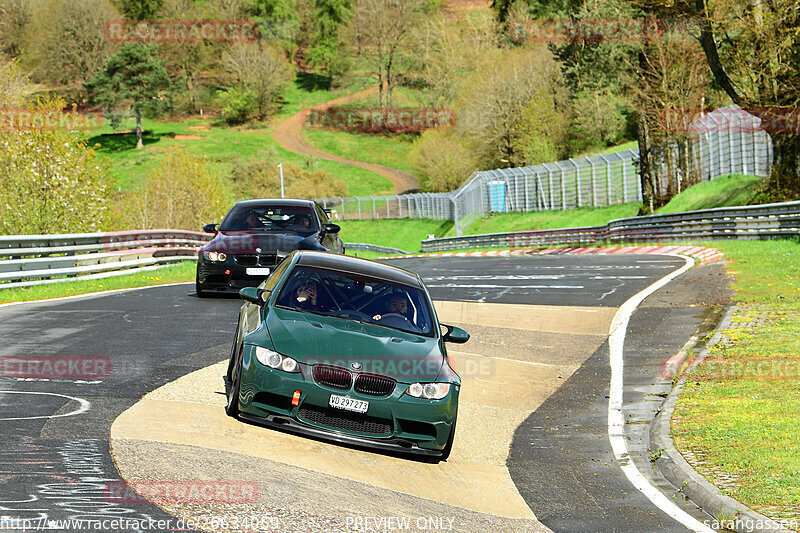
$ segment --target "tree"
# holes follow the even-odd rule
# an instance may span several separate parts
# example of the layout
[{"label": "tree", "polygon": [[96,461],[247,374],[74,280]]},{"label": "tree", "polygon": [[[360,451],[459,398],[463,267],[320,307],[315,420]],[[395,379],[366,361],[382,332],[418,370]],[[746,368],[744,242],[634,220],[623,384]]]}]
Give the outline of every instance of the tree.
[{"label": "tree", "polygon": [[228,73],[231,80],[229,89],[225,94],[237,94],[247,108],[242,109],[244,119],[253,114],[258,120],[262,120],[275,109],[286,85],[290,81],[292,72],[284,53],[277,45],[259,42],[257,43],[237,43],[224,53],[222,59],[222,66]]},{"label": "tree", "polygon": [[410,37],[413,29],[422,23],[427,12],[428,4],[427,0],[356,0],[353,32],[350,41],[355,43],[367,61],[378,82],[380,107],[392,107],[392,93],[398,71],[402,71],[405,66],[402,62],[404,53],[410,53],[415,46]]},{"label": "tree", "polygon": [[23,63],[31,72],[34,80],[62,87],[62,92],[69,91],[78,99],[84,96],[84,84],[96,73],[115,50],[115,46],[106,38],[105,29],[108,22],[119,16],[109,0],[87,0],[77,3],[67,0],[44,0],[33,13],[29,23],[25,27],[25,50],[23,54]]},{"label": "tree", "polygon": [[138,43],[125,43],[117,54],[109,58],[102,70],[98,71],[92,80],[85,85],[94,103],[104,106],[109,112],[121,106],[130,110],[136,119],[137,149],[143,148],[141,120],[143,114],[154,115],[168,109],[171,103],[169,95],[172,84],[162,63],[156,59],[156,47],[143,45]]},{"label": "tree", "polygon": [[136,21],[153,20],[163,5],[163,0],[116,0],[119,11],[125,15],[130,20]]},{"label": "tree", "polygon": [[523,118],[527,112],[531,114],[531,121],[535,115],[555,115],[562,117],[567,112],[564,108],[565,89],[559,65],[544,45],[489,55],[482,66],[469,76],[455,106],[456,118],[455,132],[471,142],[482,167],[489,168],[518,166],[527,162],[526,148],[525,144],[531,140],[532,128],[523,128]]},{"label": "tree", "polygon": [[[174,40],[160,45],[159,50],[159,56],[164,59],[165,67],[177,84],[185,86],[185,99],[181,98],[182,109],[191,113],[197,112],[199,106],[198,102],[200,95],[202,78],[201,73],[213,67],[224,45],[217,43],[210,43],[185,36],[181,37],[176,35]],[[203,4],[199,4],[193,0],[165,0],[161,10],[165,19],[186,19],[193,20],[216,19],[221,20],[225,17]],[[229,9],[233,6],[224,6]]]},{"label": "tree", "polygon": [[467,76],[490,54],[498,48],[497,28],[494,17],[486,11],[477,11],[450,22],[443,17],[431,18],[427,23],[417,27],[412,38],[418,50],[415,56],[415,67],[409,77],[416,77],[427,89],[421,96],[422,101],[427,105],[434,107],[449,105],[455,100]]},{"label": "tree", "polygon": [[[800,70],[800,13],[795,2],[788,0],[743,2],[731,0],[722,0],[708,3],[704,0],[687,1],[676,3],[664,0],[641,0],[641,8],[653,16],[685,20],[694,29],[706,60],[706,64],[716,83],[734,103],[770,121],[777,115],[796,118],[800,112],[800,86],[797,81]],[[778,128],[771,132],[774,154],[770,186],[775,199],[800,197],[800,132],[795,128]]]},{"label": "tree", "polygon": [[692,178],[689,174],[688,153],[686,144],[688,127],[693,115],[692,111],[699,108],[708,91],[709,81],[708,71],[703,63],[703,54],[699,47],[683,32],[668,32],[664,38],[650,42],[642,49],[638,83],[633,89],[635,105],[638,111],[640,133],[648,138],[641,141],[647,146],[648,166],[659,161],[666,170],[666,188],[660,187],[652,173],[642,172],[644,201],[650,205],[651,201],[660,205],[692,183]]},{"label": "tree", "polygon": [[230,202],[224,178],[207,158],[195,154],[184,148],[174,148],[166,151],[158,161],[158,165],[147,172],[140,188],[132,192],[128,204],[130,222],[135,227],[145,229],[168,228],[195,230],[212,220],[220,220],[229,206]]},{"label": "tree", "polygon": [[446,131],[431,129],[423,132],[415,143],[411,155],[412,161],[421,179],[420,184],[424,191],[445,192],[454,190],[460,186],[474,171],[478,170],[478,163],[473,152],[453,135]]},{"label": "tree", "polygon": [[344,45],[342,37],[342,29],[349,21],[353,13],[352,0],[313,0],[313,12],[312,23],[313,29],[311,46],[308,51],[308,60],[311,65],[325,73],[329,78],[329,89],[333,89],[335,77],[339,76],[347,71],[349,62],[344,52]]},{"label": "tree", "polygon": [[[66,103],[61,99],[46,97],[24,108],[26,119],[6,128],[0,128],[0,207],[4,215],[0,218],[0,234],[36,234],[88,232],[104,230],[110,192],[107,166],[87,144],[87,137],[81,117],[76,112],[62,113]],[[7,73],[0,72],[0,87],[7,85]]]},{"label": "tree", "polygon": [[0,110],[7,110],[17,108],[23,106],[24,98],[33,89],[24,73],[20,69],[17,61],[13,60],[8,62],[3,62],[0,58]]},{"label": "tree", "polygon": [[258,25],[259,36],[265,39],[280,41],[289,55],[293,56],[296,50],[295,38],[300,28],[300,18],[296,9],[294,0],[250,0],[247,9],[248,13],[253,16]]},{"label": "tree", "polygon": [[29,21],[31,8],[28,0],[0,0],[0,54],[5,54],[12,58],[17,58],[21,53],[23,45],[24,33],[25,27]]}]

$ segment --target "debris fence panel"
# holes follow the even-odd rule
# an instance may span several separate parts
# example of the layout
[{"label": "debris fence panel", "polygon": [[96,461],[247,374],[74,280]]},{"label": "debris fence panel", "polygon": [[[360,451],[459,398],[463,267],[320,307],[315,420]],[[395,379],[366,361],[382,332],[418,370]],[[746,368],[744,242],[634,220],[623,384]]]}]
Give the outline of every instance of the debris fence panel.
[{"label": "debris fence panel", "polygon": [[[365,220],[389,218],[424,218],[455,221],[456,234],[461,235],[472,222],[489,213],[519,212],[574,209],[580,207],[604,207],[622,203],[642,201],[642,188],[639,172],[639,148],[523,167],[498,169],[474,172],[458,190],[441,193],[419,193],[398,195],[318,199],[330,211],[333,220]],[[771,138],[760,127],[760,120],[733,105],[706,115],[691,124],[690,130],[679,142],[671,141],[657,151],[657,159],[653,164],[656,193],[677,192],[694,183],[730,174],[769,175],[773,158]]]}]

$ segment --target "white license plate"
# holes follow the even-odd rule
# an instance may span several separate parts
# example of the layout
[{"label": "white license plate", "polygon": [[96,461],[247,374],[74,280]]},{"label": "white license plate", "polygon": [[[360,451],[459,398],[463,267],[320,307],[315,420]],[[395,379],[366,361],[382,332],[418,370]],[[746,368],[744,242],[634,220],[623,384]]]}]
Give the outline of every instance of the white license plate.
[{"label": "white license plate", "polygon": [[246,268],[246,274],[252,276],[268,276],[270,273],[270,268]]},{"label": "white license plate", "polygon": [[329,401],[329,405],[334,408],[346,410],[361,413],[366,413],[370,402],[337,395],[331,395]]}]

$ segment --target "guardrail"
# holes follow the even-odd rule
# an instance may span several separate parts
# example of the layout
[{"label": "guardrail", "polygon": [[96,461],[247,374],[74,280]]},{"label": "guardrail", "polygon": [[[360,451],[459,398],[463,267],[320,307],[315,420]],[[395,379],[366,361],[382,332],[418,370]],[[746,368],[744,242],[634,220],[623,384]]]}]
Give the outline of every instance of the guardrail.
[{"label": "guardrail", "polygon": [[347,251],[367,251],[379,253],[404,254],[409,254],[405,251],[397,248],[387,247],[363,243],[343,243]]},{"label": "guardrail", "polygon": [[728,207],[668,214],[617,219],[603,226],[472,235],[456,237],[432,239],[421,242],[422,252],[431,252],[466,248],[539,246],[558,245],[587,245],[605,241],[654,242],[669,241],[730,239],[757,240],[800,236],[800,201],[752,206]]},{"label": "guardrail", "polygon": [[149,269],[179,261],[196,259],[197,249],[211,239],[210,235],[199,232],[176,230],[140,230],[115,232],[45,235],[22,235],[0,236],[0,289],[61,282],[77,279],[90,279],[124,274]]}]

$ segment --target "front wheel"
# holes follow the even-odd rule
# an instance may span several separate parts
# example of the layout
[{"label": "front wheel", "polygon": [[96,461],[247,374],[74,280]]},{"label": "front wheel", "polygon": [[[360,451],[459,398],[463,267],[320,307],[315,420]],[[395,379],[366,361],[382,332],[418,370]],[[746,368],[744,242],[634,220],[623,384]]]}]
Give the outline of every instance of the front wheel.
[{"label": "front wheel", "polygon": [[199,281],[199,272],[197,276],[196,274],[196,294],[199,298],[203,298],[208,296],[208,293],[202,289],[202,285]]},{"label": "front wheel", "polygon": [[241,386],[241,374],[242,370],[241,365],[241,355],[242,347],[240,346],[238,355],[235,361],[233,371],[232,369],[229,384],[226,388],[227,403],[225,409],[227,415],[235,418],[239,413],[239,398]]}]

